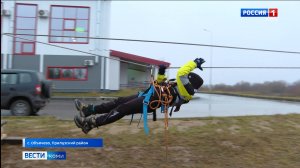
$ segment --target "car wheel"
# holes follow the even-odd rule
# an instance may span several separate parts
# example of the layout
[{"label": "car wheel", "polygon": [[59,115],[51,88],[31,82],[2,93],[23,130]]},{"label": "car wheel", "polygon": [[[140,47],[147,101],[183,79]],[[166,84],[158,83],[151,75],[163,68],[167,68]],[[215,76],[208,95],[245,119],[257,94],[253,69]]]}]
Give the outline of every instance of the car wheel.
[{"label": "car wheel", "polygon": [[31,107],[29,103],[25,100],[18,100],[14,101],[11,105],[10,110],[11,108],[11,113],[16,116],[27,116],[31,114]]}]

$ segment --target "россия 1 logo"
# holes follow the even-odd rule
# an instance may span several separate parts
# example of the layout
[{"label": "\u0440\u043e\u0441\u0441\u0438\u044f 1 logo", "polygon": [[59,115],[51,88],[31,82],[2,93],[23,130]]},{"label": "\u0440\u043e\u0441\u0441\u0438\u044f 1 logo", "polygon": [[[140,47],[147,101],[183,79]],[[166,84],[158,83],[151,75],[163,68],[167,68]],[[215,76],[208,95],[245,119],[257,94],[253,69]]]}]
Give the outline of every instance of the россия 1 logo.
[{"label": "\u0440\u043e\u0441\u0441\u0438\u044f 1 logo", "polygon": [[241,11],[241,17],[278,17],[278,9],[276,8],[242,8]]}]

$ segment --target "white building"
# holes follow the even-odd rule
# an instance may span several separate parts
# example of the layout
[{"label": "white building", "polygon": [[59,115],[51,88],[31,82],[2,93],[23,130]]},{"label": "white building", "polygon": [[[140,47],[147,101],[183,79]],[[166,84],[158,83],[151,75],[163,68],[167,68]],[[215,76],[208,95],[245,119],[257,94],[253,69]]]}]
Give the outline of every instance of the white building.
[{"label": "white building", "polygon": [[127,86],[136,83],[144,83],[149,80],[150,71],[149,66],[154,65],[165,64],[169,65],[169,63],[113,50],[109,46],[109,40],[101,40],[100,37],[110,37],[109,31],[110,19],[110,1],[19,1],[3,0],[1,4],[1,69],[29,69],[43,72],[46,78],[53,81],[56,91],[89,91],[112,90],[119,90],[121,86]]}]

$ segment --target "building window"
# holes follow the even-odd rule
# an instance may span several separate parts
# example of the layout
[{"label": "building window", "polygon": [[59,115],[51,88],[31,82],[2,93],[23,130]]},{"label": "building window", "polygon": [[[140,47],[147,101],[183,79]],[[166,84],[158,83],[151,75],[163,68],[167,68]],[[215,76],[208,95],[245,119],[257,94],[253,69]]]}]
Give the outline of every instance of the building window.
[{"label": "building window", "polygon": [[[49,35],[49,42],[54,43],[68,43],[87,44],[89,41],[88,36],[89,38],[89,22],[90,8],[88,7],[68,6],[52,5],[51,8],[50,28]],[[66,37],[63,36],[68,36]]]},{"label": "building window", "polygon": [[[17,3],[16,6],[15,14],[15,18],[14,35],[15,33],[14,42],[13,52],[14,54],[27,55],[35,55],[36,42],[35,41],[36,39],[35,34],[36,36],[37,20],[37,5],[35,4],[23,4]],[[17,35],[19,34],[27,34],[25,35]],[[29,39],[30,40],[25,40],[25,39]]]},{"label": "building window", "polygon": [[47,78],[51,80],[70,80],[74,81],[87,80],[88,78],[88,72],[86,67],[48,67],[48,69]]}]

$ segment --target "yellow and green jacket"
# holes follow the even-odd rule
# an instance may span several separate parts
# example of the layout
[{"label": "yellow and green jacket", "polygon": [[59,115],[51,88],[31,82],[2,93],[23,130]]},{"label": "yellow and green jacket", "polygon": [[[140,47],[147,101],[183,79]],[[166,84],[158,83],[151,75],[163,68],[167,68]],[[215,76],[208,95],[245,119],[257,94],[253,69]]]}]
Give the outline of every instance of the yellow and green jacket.
[{"label": "yellow and green jacket", "polygon": [[197,64],[193,61],[189,61],[180,68],[179,69],[177,73],[176,79],[177,83],[178,91],[180,95],[184,100],[188,101],[192,99],[192,95],[190,95],[187,91],[184,86],[188,81],[188,79],[187,77],[190,72],[194,70],[197,66]]},{"label": "yellow and green jacket", "polygon": [[166,75],[164,75],[158,74],[157,77],[157,79],[156,79],[158,83],[162,83],[163,82],[167,79]]},{"label": "yellow and green jacket", "polygon": [[[191,100],[192,99],[192,95],[189,94],[184,86],[188,82],[189,82],[187,77],[189,73],[195,69],[197,65],[196,64],[194,61],[189,61],[180,68],[179,69],[177,73],[176,79],[177,83],[178,92],[179,92],[181,98],[187,101]],[[158,83],[164,82],[167,79],[165,75],[158,74],[157,79],[156,79]]]}]

